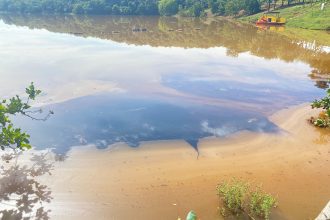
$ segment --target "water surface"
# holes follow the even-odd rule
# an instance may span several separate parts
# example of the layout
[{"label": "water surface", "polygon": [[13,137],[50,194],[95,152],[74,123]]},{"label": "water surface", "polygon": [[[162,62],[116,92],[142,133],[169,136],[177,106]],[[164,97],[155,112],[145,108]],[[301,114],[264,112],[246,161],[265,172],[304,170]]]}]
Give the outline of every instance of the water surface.
[{"label": "water surface", "polygon": [[30,81],[34,81],[44,92],[40,102],[43,108],[55,110],[55,115],[46,122],[35,122],[22,118],[17,119],[19,124],[32,135],[33,144],[38,148],[54,148],[56,152],[65,153],[71,146],[90,144],[102,148],[118,142],[124,142],[133,147],[137,147],[144,141],[171,140],[184,140],[197,149],[199,139],[211,136],[224,137],[242,130],[257,132],[279,132],[278,127],[268,120],[268,116],[278,110],[292,105],[310,101],[322,95],[328,86],[327,81],[330,70],[330,55],[325,32],[319,32],[320,39],[290,38],[290,29],[278,30],[264,30],[251,26],[215,19],[185,19],[150,17],[122,17],[100,16],[84,17],[62,16],[38,16],[0,15],[0,74],[1,78],[0,95],[6,97],[20,92]]}]

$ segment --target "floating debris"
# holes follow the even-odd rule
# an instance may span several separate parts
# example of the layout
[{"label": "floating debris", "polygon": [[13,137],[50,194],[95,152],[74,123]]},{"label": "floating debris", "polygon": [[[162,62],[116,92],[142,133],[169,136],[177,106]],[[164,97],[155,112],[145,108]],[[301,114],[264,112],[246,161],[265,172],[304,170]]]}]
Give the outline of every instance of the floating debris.
[{"label": "floating debris", "polygon": [[83,35],[83,33],[81,32],[74,32],[71,34],[78,36]]},{"label": "floating debris", "polygon": [[131,30],[134,32],[146,32],[147,30],[147,28],[139,28],[135,27]]}]

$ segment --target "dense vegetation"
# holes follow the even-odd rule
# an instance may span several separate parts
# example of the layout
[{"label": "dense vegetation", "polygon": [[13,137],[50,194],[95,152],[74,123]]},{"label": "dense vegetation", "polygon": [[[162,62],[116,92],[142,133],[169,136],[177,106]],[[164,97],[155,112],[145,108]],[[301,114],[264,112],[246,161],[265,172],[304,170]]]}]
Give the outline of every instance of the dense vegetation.
[{"label": "dense vegetation", "polygon": [[209,11],[215,14],[224,15],[251,14],[260,11],[260,5],[258,0],[0,0],[0,11],[23,13],[63,13],[86,14],[101,14],[124,15],[163,15],[165,16],[178,14],[184,16],[203,16]]}]

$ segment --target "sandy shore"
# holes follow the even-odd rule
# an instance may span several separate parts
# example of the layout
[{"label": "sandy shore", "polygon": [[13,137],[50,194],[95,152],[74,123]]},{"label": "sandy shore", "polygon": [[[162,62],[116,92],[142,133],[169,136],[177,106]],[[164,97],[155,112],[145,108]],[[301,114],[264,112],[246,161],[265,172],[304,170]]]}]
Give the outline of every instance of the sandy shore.
[{"label": "sandy shore", "polygon": [[219,200],[216,194],[215,188],[217,184],[232,177],[239,177],[257,185],[262,183],[265,190],[277,196],[279,203],[279,208],[273,214],[273,219],[314,219],[330,198],[330,132],[317,129],[307,123],[306,119],[316,112],[311,112],[308,106],[304,105],[280,111],[269,118],[284,130],[278,134],[260,134],[244,132],[225,139],[208,138],[201,141],[199,146],[200,150],[199,158],[194,150],[183,141],[145,142],[141,147],[133,149],[119,143],[105,150],[98,150],[91,147],[78,147],[71,150],[64,162],[56,162],[51,176],[45,176],[43,180],[51,189],[53,198],[49,206],[51,219],[165,219],[175,219],[184,217],[189,210],[194,209],[200,219],[222,219],[219,215]]}]

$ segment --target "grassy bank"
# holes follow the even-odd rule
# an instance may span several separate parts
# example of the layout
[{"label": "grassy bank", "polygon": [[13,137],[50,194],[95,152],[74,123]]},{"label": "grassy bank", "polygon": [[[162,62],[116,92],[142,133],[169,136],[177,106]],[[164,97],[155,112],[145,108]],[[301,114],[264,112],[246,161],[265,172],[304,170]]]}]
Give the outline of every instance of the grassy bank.
[{"label": "grassy bank", "polygon": [[[327,2],[323,10],[321,12],[321,3],[317,3],[312,5],[309,4],[292,6],[293,7],[288,7],[280,9],[275,10],[281,12],[281,16],[286,18],[287,22],[286,26],[292,27],[309,29],[318,30],[330,30],[330,2]],[[261,13],[252,15],[239,18],[239,20],[247,22],[254,22],[263,14]]]}]

